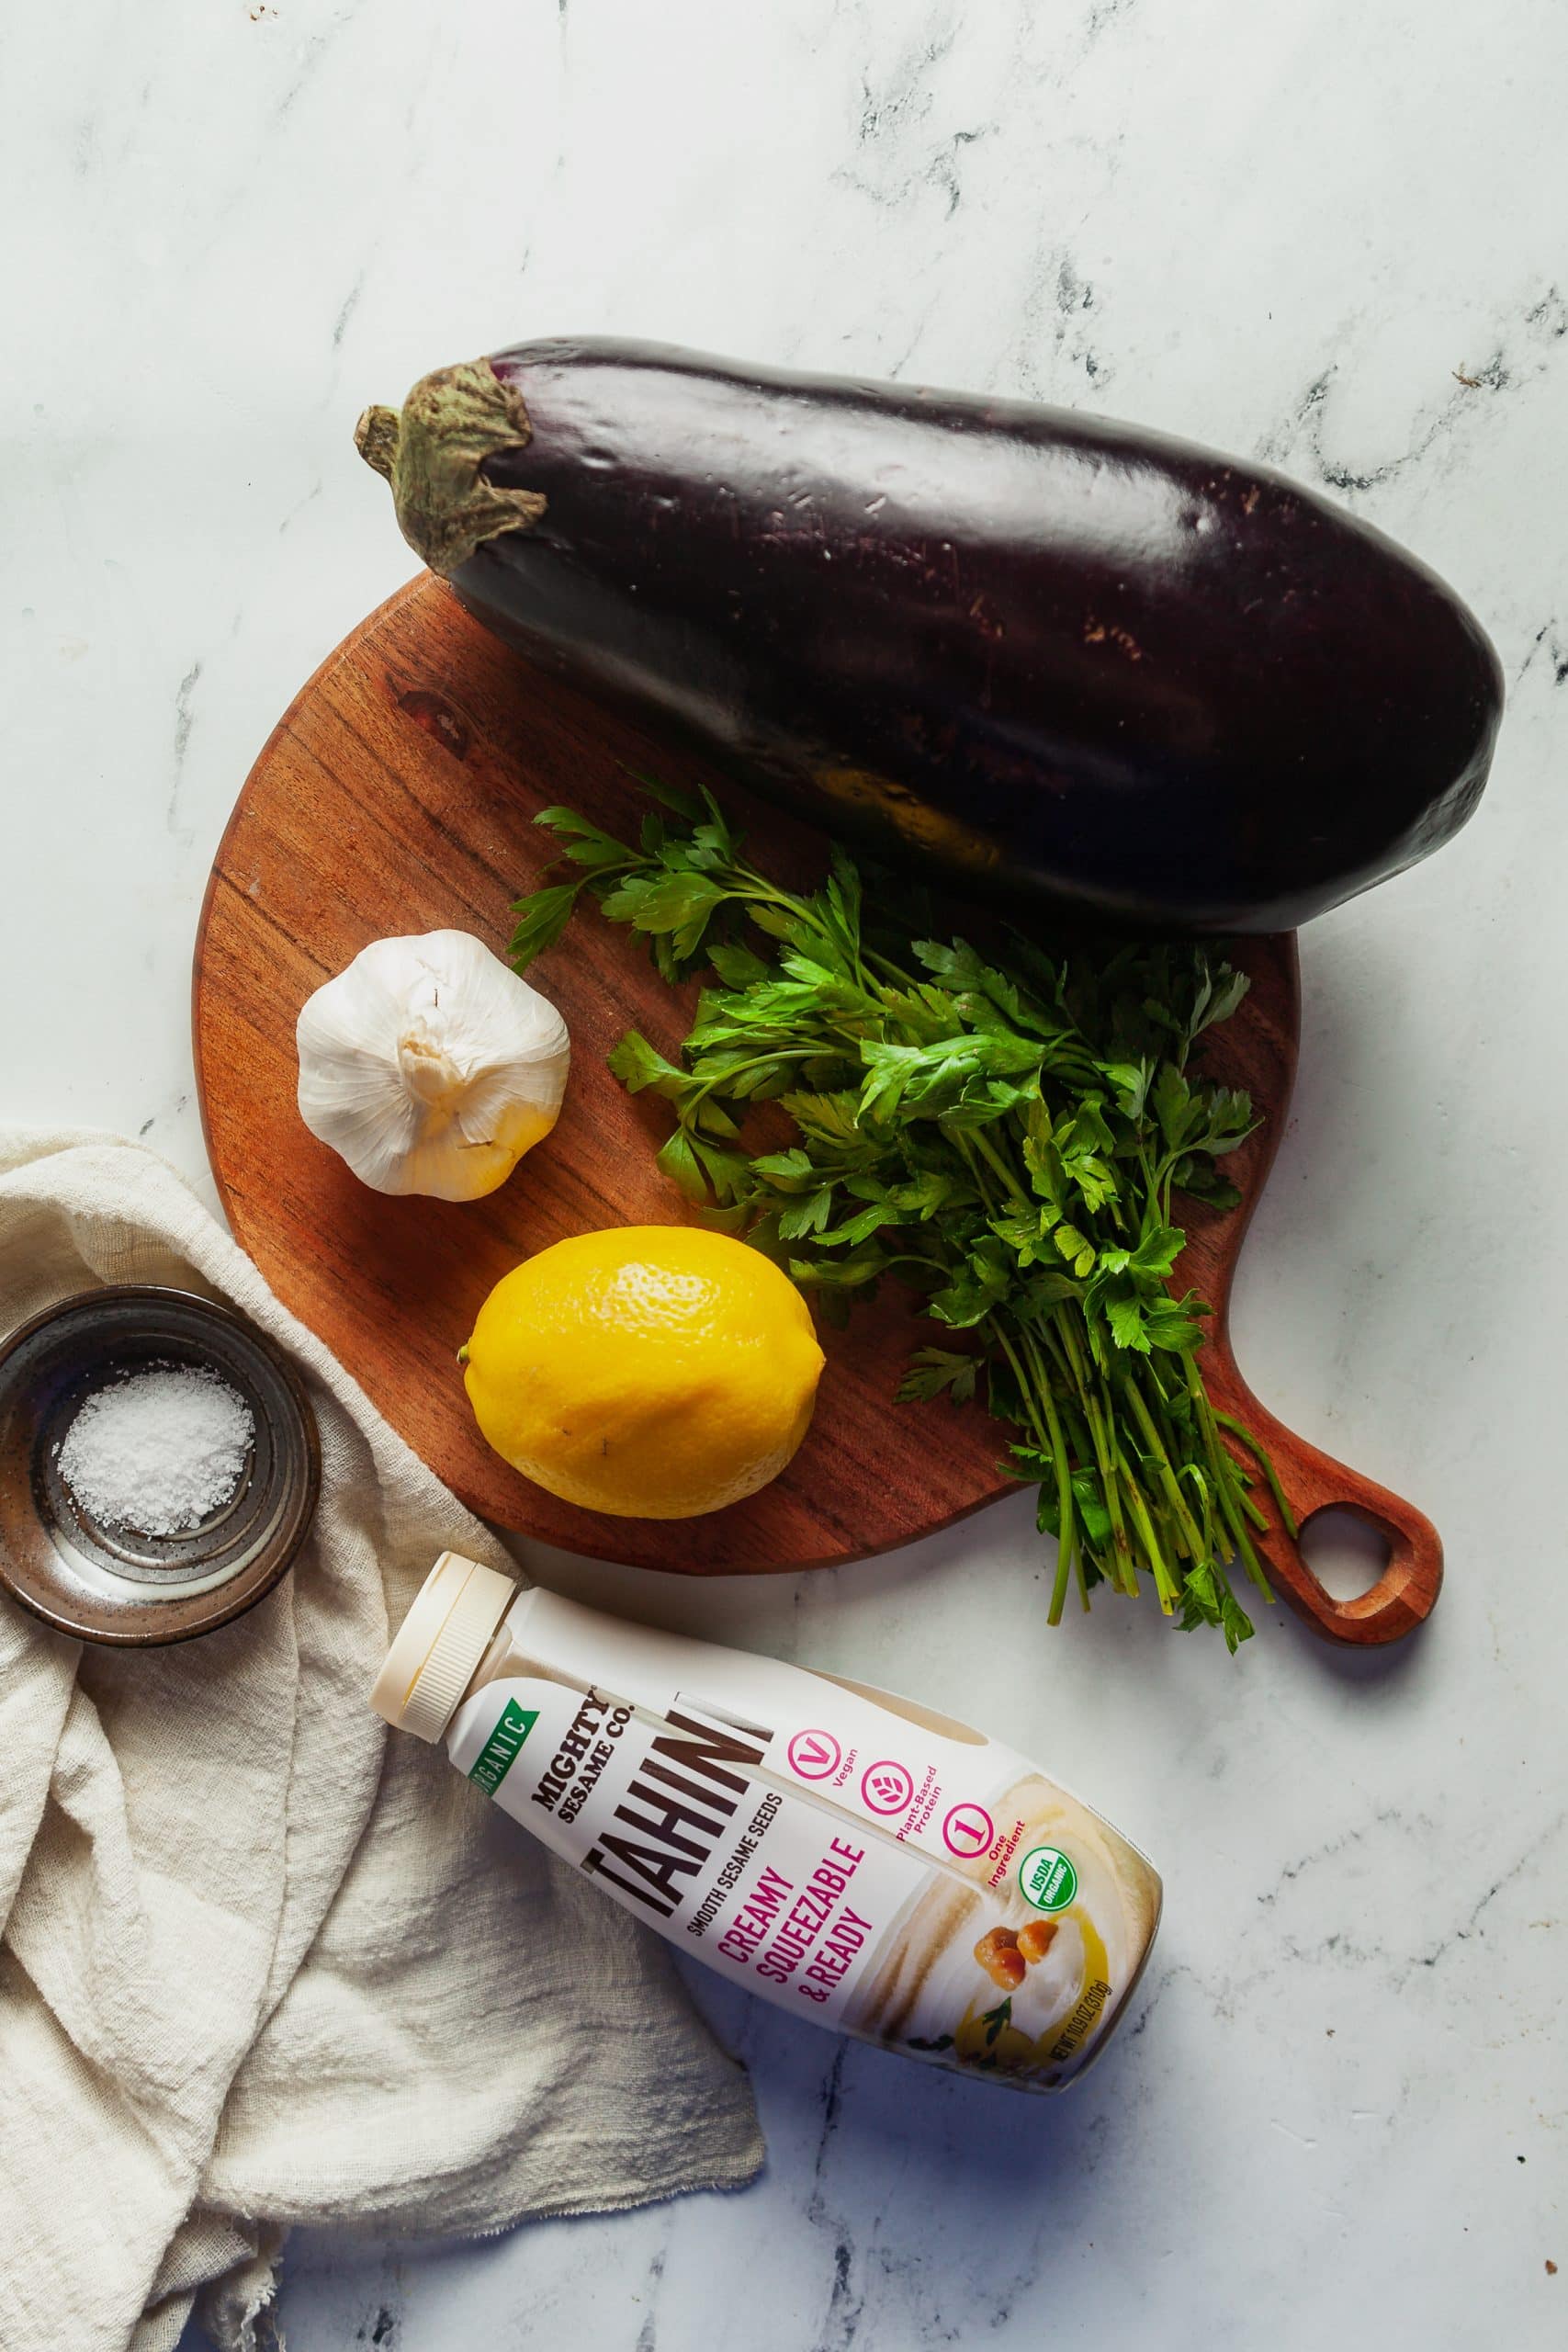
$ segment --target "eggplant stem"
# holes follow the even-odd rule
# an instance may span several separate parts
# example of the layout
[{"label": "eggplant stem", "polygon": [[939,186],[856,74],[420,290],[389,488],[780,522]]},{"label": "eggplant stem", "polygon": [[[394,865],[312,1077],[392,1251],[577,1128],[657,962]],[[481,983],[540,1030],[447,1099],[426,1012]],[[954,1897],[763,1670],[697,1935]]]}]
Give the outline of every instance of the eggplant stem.
[{"label": "eggplant stem", "polygon": [[435,370],[415,385],[400,412],[377,404],[364,411],[354,435],[360,453],[392,486],[399,526],[411,545],[433,571],[448,577],[490,539],[536,524],[547,503],[540,492],[500,486],[486,479],[483,469],[491,458],[526,447],[532,429],[521,395],[499,378],[487,359]]},{"label": "eggplant stem", "polygon": [[400,428],[400,416],[396,410],[377,404],[365,409],[355,427],[355,436],[357,448],[366,461],[390,482],[394,481],[394,469]]}]

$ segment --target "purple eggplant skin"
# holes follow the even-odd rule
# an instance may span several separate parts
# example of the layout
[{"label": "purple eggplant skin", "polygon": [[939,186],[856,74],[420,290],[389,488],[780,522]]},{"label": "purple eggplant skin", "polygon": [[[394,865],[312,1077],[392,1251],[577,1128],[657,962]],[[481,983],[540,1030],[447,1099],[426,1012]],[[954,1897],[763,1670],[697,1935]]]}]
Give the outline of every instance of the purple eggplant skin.
[{"label": "purple eggplant skin", "polygon": [[485,537],[449,570],[462,602],[527,656],[598,692],[663,715],[794,811],[886,854],[910,857],[950,888],[1077,922],[1173,933],[1289,929],[1416,863],[1464,824],[1484,786],[1502,706],[1501,666],[1475,617],[1437,576],[1380,532],[1284,476],[1122,424],[1032,404],[755,368],[655,344],[553,338],[502,350],[488,361],[515,425],[478,466],[480,494],[505,493],[521,520]]}]

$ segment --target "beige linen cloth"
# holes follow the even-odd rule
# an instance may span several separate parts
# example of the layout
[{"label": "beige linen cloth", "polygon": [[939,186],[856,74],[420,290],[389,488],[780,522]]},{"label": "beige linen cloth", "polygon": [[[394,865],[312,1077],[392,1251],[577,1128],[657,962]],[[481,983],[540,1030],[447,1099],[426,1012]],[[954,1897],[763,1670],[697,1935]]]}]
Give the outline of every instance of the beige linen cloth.
[{"label": "beige linen cloth", "polygon": [[436,1555],[448,1545],[515,1573],[515,1566],[407,1449],[322,1347],[276,1304],[254,1266],[155,1155],[108,1136],[0,1135],[0,1331],[70,1292],[110,1281],[160,1281],[228,1298],[294,1354],[321,1424],[324,1477],[314,1533],[282,1586],[237,1623],[187,1645],[127,1656],[59,1638],[0,1596],[0,2347],[10,2352],[168,2352],[193,2307],[223,2347],[263,2346],[282,2233],[293,2223],[350,2223],[390,2233],[486,2233],[532,2215],[602,2211],[751,2177],[762,2154],[745,2075],[708,2038],[659,1944],[468,1788],[438,1749],[385,1730],[367,1702],[389,1635]]}]

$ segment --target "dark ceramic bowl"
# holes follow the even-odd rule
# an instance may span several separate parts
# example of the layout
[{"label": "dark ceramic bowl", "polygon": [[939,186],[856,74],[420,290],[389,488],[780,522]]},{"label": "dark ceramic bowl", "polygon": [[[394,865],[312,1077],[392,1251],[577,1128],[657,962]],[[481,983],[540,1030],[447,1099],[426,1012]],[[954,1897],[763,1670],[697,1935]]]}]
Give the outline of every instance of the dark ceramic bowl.
[{"label": "dark ceramic bowl", "polygon": [[[295,1369],[276,1347],[235,1312],[197,1295],[153,1286],[103,1287],[68,1299],[21,1326],[0,1345],[0,1582],[22,1606],[62,1633],[120,1647],[155,1645],[192,1638],[242,1615],[278,1582],[299,1549],[317,1508],[321,1471],[319,1434],[312,1410]],[[236,1494],[195,1529],[170,1536],[145,1535],[96,1521],[65,1486],[58,1466],[59,1447],[83,1402],[129,1374],[171,1364],[218,1373],[249,1405],[255,1430]]]}]

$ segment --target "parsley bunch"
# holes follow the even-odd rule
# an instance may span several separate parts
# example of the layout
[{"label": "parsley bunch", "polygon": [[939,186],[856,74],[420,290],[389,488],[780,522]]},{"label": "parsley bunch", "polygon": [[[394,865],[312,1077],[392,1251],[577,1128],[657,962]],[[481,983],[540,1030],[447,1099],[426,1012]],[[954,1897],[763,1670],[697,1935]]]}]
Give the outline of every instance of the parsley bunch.
[{"label": "parsley bunch", "polygon": [[[1039,1487],[1038,1525],[1058,1543],[1050,1621],[1059,1623],[1070,1582],[1134,1595],[1146,1574],[1166,1613],[1220,1629],[1232,1651],[1253,1629],[1229,1581],[1235,1563],[1268,1600],[1272,1598],[1251,1533],[1267,1523],[1251,1490],[1261,1476],[1288,1525],[1291,1518],[1264,1451],[1207,1396],[1197,1362],[1206,1303],[1168,1288],[1185,1238],[1172,1214],[1178,1193],[1228,1207],[1238,1196],[1215,1166],[1255,1125],[1248,1097],[1204,1080],[1191,1065],[1198,1038],[1234,1012],[1249,983],[1201,944],[1117,944],[1051,956],[1016,934],[997,964],[963,941],[912,937],[868,911],[857,866],[836,846],[822,887],[801,896],[752,867],[716,804],[641,779],[670,816],[649,813],[633,847],[561,807],[539,814],[578,874],[518,902],[512,957],[520,971],[560,935],[585,888],[608,918],[646,935],[660,973],[672,984],[700,964],[715,974],[676,1060],[632,1031],[609,1057],[624,1085],[665,1098],[676,1122],[658,1165],[712,1217],[776,1256],[837,1321],[886,1274],[920,1289],[929,1314],[968,1343],[919,1351],[899,1396],[969,1398],[982,1383],[989,1410],[1013,1429],[1010,1472]],[[751,1152],[740,1129],[749,1104],[778,1103],[794,1127],[787,1148]]]}]

